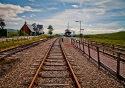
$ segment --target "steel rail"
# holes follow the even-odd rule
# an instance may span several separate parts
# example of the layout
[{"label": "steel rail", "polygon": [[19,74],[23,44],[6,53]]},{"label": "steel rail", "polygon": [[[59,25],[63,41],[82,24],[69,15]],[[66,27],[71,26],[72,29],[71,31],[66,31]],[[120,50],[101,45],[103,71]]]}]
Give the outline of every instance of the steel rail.
[{"label": "steel rail", "polygon": [[[31,43],[18,46],[16,46],[12,48],[0,51],[0,55],[4,55],[5,56],[0,56],[0,61],[3,60],[5,60],[3,59],[14,54],[18,52],[22,51],[26,49],[37,45],[47,40],[47,39],[44,40],[36,41]],[[3,54],[6,53],[8,54]]]},{"label": "steel rail", "polygon": [[[44,57],[37,70],[33,78],[32,79],[32,80],[28,88],[32,88],[35,81],[38,75],[40,70],[43,65],[43,64],[49,53],[52,48],[52,47],[54,44],[56,40],[55,40],[48,50]],[[62,43],[60,43],[60,46],[65,59],[66,59],[66,61],[69,67],[71,73],[74,81],[75,81],[75,85],[77,88],[81,88],[81,87],[74,72],[69,62],[65,52],[63,48],[62,47]]]},{"label": "steel rail", "polygon": [[49,53],[51,49],[54,44],[54,42],[57,40],[55,40],[52,45],[51,45],[47,51],[47,52],[44,57],[37,70],[33,78],[32,77],[32,82],[31,80],[30,84],[28,88],[32,88],[36,78],[37,78],[39,72],[41,68],[42,67],[45,60]]},{"label": "steel rail", "polygon": [[72,68],[67,56],[64,49],[62,47],[62,42],[60,41],[61,48],[63,52],[65,58],[70,69],[70,71],[75,82],[77,88],[81,88],[81,87],[75,74]]}]

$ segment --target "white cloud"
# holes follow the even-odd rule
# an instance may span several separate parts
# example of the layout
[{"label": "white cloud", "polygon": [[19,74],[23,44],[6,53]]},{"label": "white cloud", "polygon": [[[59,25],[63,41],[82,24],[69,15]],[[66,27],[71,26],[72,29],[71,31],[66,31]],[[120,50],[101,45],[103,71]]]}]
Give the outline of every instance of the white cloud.
[{"label": "white cloud", "polygon": [[85,8],[81,10],[83,11],[82,12],[86,14],[87,13],[91,13],[100,15],[105,14],[106,10],[107,9],[102,8],[104,9],[96,8]]},{"label": "white cloud", "polygon": [[86,28],[81,32],[84,34],[99,34],[108,33],[112,33],[116,31],[114,30],[101,27],[98,28]]},{"label": "white cloud", "polygon": [[18,22],[9,22],[9,24],[19,25],[18,24]]},{"label": "white cloud", "polygon": [[24,18],[27,16],[24,16],[26,15],[22,16]]},{"label": "white cloud", "polygon": [[89,19],[90,18],[88,14],[86,14],[86,17]]},{"label": "white cloud", "polygon": [[[91,14],[93,13],[92,10],[92,9],[87,9],[85,9],[85,11],[89,10],[89,11],[85,13],[81,12],[81,10],[79,9],[71,9],[67,10],[63,11],[65,12],[61,12],[57,14],[52,17],[50,18],[52,19],[46,19],[41,22],[45,24],[42,24],[47,27],[47,25],[51,24],[52,25],[53,25],[55,29],[54,31],[57,33],[64,33],[68,23],[69,21],[69,26],[72,27],[76,34],[80,34],[79,33],[80,26],[79,23],[74,22],[77,20],[79,20],[77,21],[81,20],[81,28],[85,30],[83,32],[86,34],[93,34],[106,33],[110,33],[117,32],[116,30],[118,29],[113,29],[112,27],[114,27],[118,28],[120,26],[119,23],[120,22],[113,22],[105,23],[101,23],[101,22],[96,24],[96,25],[92,23],[91,22],[91,21],[95,21],[96,19],[96,21],[100,19],[104,19],[104,18],[109,16],[110,15],[99,16],[101,15],[95,14]],[[98,11],[98,9],[93,9],[94,10],[96,11],[94,12]],[[92,24],[87,24],[90,23]],[[88,15],[88,19],[87,17]],[[101,17],[105,17],[103,18]]]},{"label": "white cloud", "polygon": [[125,12],[122,11],[122,15],[125,16]]},{"label": "white cloud", "polygon": [[100,0],[98,1],[93,5],[101,5],[109,2],[113,0]]},{"label": "white cloud", "polygon": [[61,3],[62,1],[64,8],[66,5],[66,3],[65,5],[64,0],[61,0]]},{"label": "white cloud", "polygon": [[92,26],[90,23],[88,26]]},{"label": "white cloud", "polygon": [[28,0],[31,2],[35,2],[35,0]]},{"label": "white cloud", "polygon": [[80,4],[80,7],[82,7],[83,3],[81,0],[79,4]]},{"label": "white cloud", "polygon": [[79,8],[78,5],[72,5],[73,8]]},{"label": "white cloud", "polygon": [[[56,27],[54,27],[54,28],[61,31],[63,34],[65,31],[65,30],[67,27],[68,21],[69,23],[69,25],[71,28],[72,26],[76,33],[79,33],[79,23],[74,22],[77,20],[82,20],[82,19],[86,20],[89,18],[86,18],[86,14],[78,14],[80,10],[78,9],[73,10],[75,9],[69,9],[71,10],[66,10],[63,12],[57,14],[50,19],[46,19],[41,22],[45,24],[42,25],[46,26],[50,24]],[[87,26],[89,25],[83,23],[85,22],[83,20],[81,27],[82,25],[82,30],[85,25]],[[56,31],[57,34],[59,31],[54,30]],[[89,26],[91,26],[90,24]]]},{"label": "white cloud", "polygon": [[48,8],[48,10],[56,10],[58,8],[50,7],[52,8]]},{"label": "white cloud", "polygon": [[97,14],[104,14],[105,12],[105,10],[103,9],[98,9],[97,12]]},{"label": "white cloud", "polygon": [[30,17],[32,17],[37,16],[35,14],[31,14]]},{"label": "white cloud", "polygon": [[6,20],[24,20],[22,18],[18,17],[18,14],[23,13],[26,11],[33,12],[39,12],[42,10],[38,9],[34,9],[29,6],[26,6],[22,7],[18,5],[8,4],[4,4],[0,3],[0,13],[1,11],[0,16]]},{"label": "white cloud", "polygon": [[117,29],[112,29],[101,27],[97,28],[95,28],[85,29],[83,32],[83,34],[98,34],[111,33],[123,31],[125,31],[125,29],[123,28],[118,29],[116,30]]},{"label": "white cloud", "polygon": [[120,28],[115,31],[121,32],[119,31],[125,31],[125,29],[124,28]]},{"label": "white cloud", "polygon": [[90,1],[88,0],[62,0],[65,2],[77,2],[86,1]]},{"label": "white cloud", "polygon": [[[90,34],[105,33],[109,33],[119,31],[124,29],[124,25],[122,20],[118,22],[117,19],[115,21],[114,17],[119,16],[125,16],[125,10],[124,12],[125,7],[123,1],[124,0],[102,0],[104,1],[98,0],[60,0],[63,6],[63,9],[62,6],[56,7],[54,7],[59,5],[58,2],[56,4],[53,0],[54,6],[49,4],[51,3],[47,3],[47,4],[50,8],[47,9],[44,14],[40,17],[37,17],[39,16],[38,13],[36,13],[29,15],[29,17],[27,17],[24,13],[22,17],[18,17],[18,14],[21,14],[25,12],[26,11],[33,12],[37,12],[42,11],[38,9],[34,9],[29,6],[22,7],[18,5],[6,4],[1,4],[0,2],[0,13],[1,11],[0,16],[4,17],[7,20],[11,20],[11,24],[16,21],[20,26],[19,20],[24,20],[24,18],[29,18],[29,19],[26,19],[28,23],[29,22],[31,24],[35,22],[44,25],[45,31],[49,30],[47,29],[48,25],[52,25],[54,29],[54,33],[64,33],[68,23],[69,21],[69,25],[75,32],[75,33],[79,34],[80,24],[75,22],[76,20],[81,21],[81,28],[86,30],[82,31],[86,34]],[[34,18],[36,18],[35,21],[33,17],[35,16],[34,14],[35,14],[38,15]],[[30,3],[31,6],[35,5],[34,3]],[[120,9],[119,11],[115,11],[115,9]],[[60,9],[60,11],[56,10],[56,9]],[[57,11],[49,11],[51,10],[55,10]],[[29,0],[32,1],[36,1],[34,0]],[[40,21],[38,18],[41,18]],[[72,9],[68,9],[72,7]],[[33,18],[31,19],[30,19],[30,17],[31,17]],[[37,5],[40,6],[40,4]],[[77,9],[78,7],[80,9]],[[44,15],[47,14],[47,16]],[[57,1],[59,0],[54,0]],[[119,20],[122,18],[118,19]],[[121,22],[122,24],[119,23]],[[74,9],[75,7],[76,9]],[[114,3],[115,2],[117,3]],[[50,19],[47,19],[48,18]],[[116,29],[113,29],[114,28]]]},{"label": "white cloud", "polygon": [[104,28],[113,27],[118,27],[119,25],[119,23],[117,22],[112,22],[108,23],[104,23],[106,24],[102,23],[98,23],[97,26],[100,27],[106,27]]}]

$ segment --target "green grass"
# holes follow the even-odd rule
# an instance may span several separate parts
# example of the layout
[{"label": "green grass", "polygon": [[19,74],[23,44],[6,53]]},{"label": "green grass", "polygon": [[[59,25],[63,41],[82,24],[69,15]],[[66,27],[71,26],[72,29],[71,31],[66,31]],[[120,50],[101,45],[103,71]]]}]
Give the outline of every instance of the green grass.
[{"label": "green grass", "polygon": [[120,32],[108,34],[104,34],[90,35],[86,35],[83,37],[89,40],[100,42],[114,44],[116,44],[125,46],[125,31],[121,32]]},{"label": "green grass", "polygon": [[2,50],[14,47],[21,45],[28,44],[32,42],[38,41],[38,40],[47,38],[47,36],[38,36],[40,37],[36,37],[28,40],[24,40],[14,41],[4,42],[0,42],[0,50]]},{"label": "green grass", "polygon": [[[45,39],[49,36],[41,36],[37,37],[27,40],[14,41],[4,42],[0,42],[0,50],[3,50],[15,47],[20,45],[29,44],[29,43],[37,41],[41,39]],[[12,59],[8,59],[6,60],[2,60],[0,61],[0,65],[8,63],[12,63],[16,60]]]},{"label": "green grass", "polygon": [[8,32],[7,35],[7,37],[11,37],[18,36],[20,35],[16,32]]}]

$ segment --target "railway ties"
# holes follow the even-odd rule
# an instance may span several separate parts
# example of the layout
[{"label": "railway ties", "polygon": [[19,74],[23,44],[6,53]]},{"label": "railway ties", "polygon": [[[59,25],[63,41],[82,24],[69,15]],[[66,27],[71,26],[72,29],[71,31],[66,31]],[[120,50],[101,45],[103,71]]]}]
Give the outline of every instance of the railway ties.
[{"label": "railway ties", "polygon": [[59,44],[59,39],[57,39],[46,55],[41,63],[41,65],[42,66],[38,67],[39,71],[38,69],[32,80],[29,86],[29,88],[48,88],[52,87],[57,88],[80,88],[82,87],[78,87],[77,84],[74,79],[77,79],[72,77],[74,77],[72,73],[72,71],[70,71],[70,68],[67,62],[66,57],[62,48],[61,47],[60,42]]},{"label": "railway ties", "polygon": [[10,56],[22,51],[35,46],[43,42],[47,41],[47,39],[39,41],[38,41],[31,43],[23,45],[9,49],[2,51],[0,51],[0,61],[6,59],[4,58],[10,57]]}]

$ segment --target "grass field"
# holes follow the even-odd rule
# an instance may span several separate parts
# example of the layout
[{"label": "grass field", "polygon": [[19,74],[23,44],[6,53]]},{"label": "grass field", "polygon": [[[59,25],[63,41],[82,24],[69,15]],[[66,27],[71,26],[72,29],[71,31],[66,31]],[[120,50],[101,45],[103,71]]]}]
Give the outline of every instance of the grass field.
[{"label": "grass field", "polygon": [[14,41],[4,42],[0,42],[0,50],[4,50],[10,48],[16,47],[17,46],[27,44],[35,41],[39,41],[38,40],[47,38],[47,36],[38,36],[40,37],[36,37],[29,40],[24,40]]},{"label": "grass field", "polygon": [[90,35],[85,35],[84,38],[86,38],[86,39],[95,41],[100,42],[113,44],[117,44],[125,46],[125,31],[121,31],[123,32],[112,33],[108,34],[104,34]]}]

